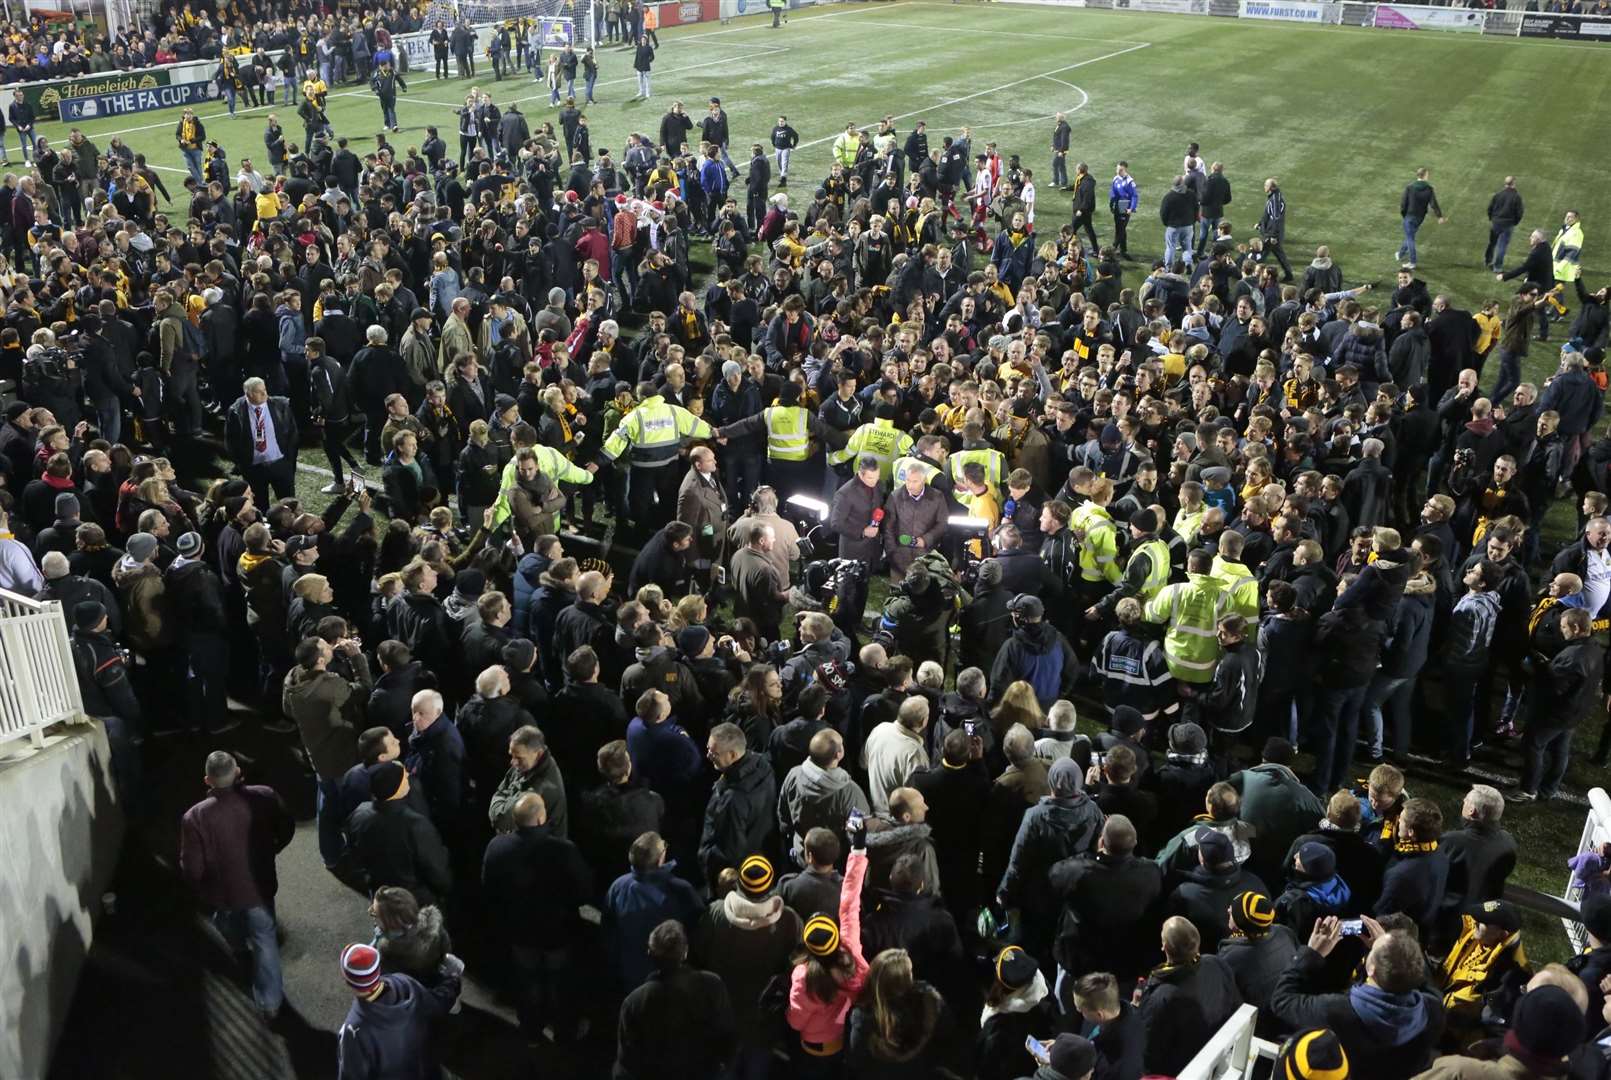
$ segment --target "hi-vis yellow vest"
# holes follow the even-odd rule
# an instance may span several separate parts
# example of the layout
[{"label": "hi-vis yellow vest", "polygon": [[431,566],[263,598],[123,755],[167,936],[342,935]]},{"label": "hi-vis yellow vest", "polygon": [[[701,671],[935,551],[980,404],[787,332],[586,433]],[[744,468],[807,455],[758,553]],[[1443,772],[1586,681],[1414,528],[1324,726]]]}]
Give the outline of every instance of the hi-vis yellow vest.
[{"label": "hi-vis yellow vest", "polygon": [[764,413],[767,430],[767,452],[769,460],[804,461],[809,457],[809,413],[805,408],[798,406],[779,406],[768,407]]},{"label": "hi-vis yellow vest", "polygon": [[1144,607],[1146,621],[1166,625],[1164,648],[1167,665],[1173,678],[1196,684],[1211,682],[1221,651],[1217,636],[1217,623],[1229,606],[1229,598],[1218,581],[1209,575],[1188,573],[1188,582],[1168,585]]},{"label": "hi-vis yellow vest", "polygon": [[913,441],[910,435],[896,428],[891,420],[885,419],[876,419],[871,422],[860,425],[852,434],[845,447],[830,453],[828,461],[832,464],[854,461],[865,454],[879,459],[881,480],[887,484],[891,479],[895,459],[910,452],[913,446]]},{"label": "hi-vis yellow vest", "polygon": [[1149,570],[1138,597],[1144,604],[1152,599],[1168,584],[1171,570],[1171,563],[1168,545],[1161,539],[1154,537],[1139,544],[1131,554],[1127,567],[1134,564],[1137,559],[1147,559],[1149,563]]}]

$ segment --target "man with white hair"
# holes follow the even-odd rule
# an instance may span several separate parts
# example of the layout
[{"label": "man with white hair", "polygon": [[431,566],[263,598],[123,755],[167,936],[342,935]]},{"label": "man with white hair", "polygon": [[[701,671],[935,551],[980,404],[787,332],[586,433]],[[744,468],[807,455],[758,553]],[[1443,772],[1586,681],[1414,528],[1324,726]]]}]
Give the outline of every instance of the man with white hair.
[{"label": "man with white hair", "polygon": [[1446,920],[1444,933],[1458,930],[1460,912],[1471,905],[1502,898],[1505,883],[1516,864],[1518,847],[1514,836],[1499,825],[1506,803],[1500,791],[1488,784],[1476,784],[1469,790],[1461,805],[1461,828],[1444,833],[1439,846],[1449,859],[1449,873],[1443,910]]},{"label": "man with white hair", "polygon": [[412,697],[410,710],[412,729],[409,734],[405,762],[411,776],[423,789],[431,818],[450,847],[459,839],[464,821],[463,815],[467,776],[465,770],[466,746],[457,726],[445,717],[442,694],[435,690],[420,690]]},{"label": "man with white hair", "polygon": [[1059,699],[1048,709],[1046,726],[1034,743],[1034,757],[1050,764],[1062,758],[1069,757],[1075,744],[1081,740],[1090,741],[1076,733],[1077,711],[1073,703],[1066,699]]},{"label": "man with white hair", "polygon": [[39,562],[45,585],[37,599],[59,601],[63,612],[70,618],[79,603],[90,601],[100,602],[106,610],[109,621],[109,631],[113,638],[120,637],[122,622],[121,609],[116,598],[107,586],[94,578],[72,573],[67,555],[59,551],[48,551]]},{"label": "man with white hair", "polygon": [[294,494],[299,435],[296,418],[286,397],[270,396],[263,380],[254,376],[243,383],[243,395],[230,407],[226,420],[225,442],[230,457],[248,483],[257,505],[268,507],[270,487],[277,498],[288,498]]},{"label": "man with white hair", "polygon": [[225,302],[225,293],[221,288],[214,286],[203,290],[202,295],[205,306],[200,318],[200,327],[205,344],[211,382],[211,395],[217,408],[221,410],[228,404],[224,396],[239,376],[242,368],[238,353],[240,318],[236,308]]}]

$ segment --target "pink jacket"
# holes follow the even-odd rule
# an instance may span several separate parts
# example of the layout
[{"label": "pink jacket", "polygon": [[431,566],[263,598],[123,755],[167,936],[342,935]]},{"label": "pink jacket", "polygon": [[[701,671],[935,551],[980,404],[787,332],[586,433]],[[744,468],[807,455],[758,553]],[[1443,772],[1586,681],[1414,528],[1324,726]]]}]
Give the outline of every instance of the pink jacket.
[{"label": "pink jacket", "polygon": [[854,971],[830,1002],[822,1002],[807,991],[805,985],[806,966],[802,964],[793,968],[787,1015],[788,1024],[798,1032],[802,1041],[814,1043],[831,1043],[844,1038],[846,1018],[864,983],[868,966],[861,949],[859,920],[861,890],[867,867],[867,854],[865,850],[850,852],[841,892],[838,917],[840,932],[840,948],[848,950],[854,962]]}]

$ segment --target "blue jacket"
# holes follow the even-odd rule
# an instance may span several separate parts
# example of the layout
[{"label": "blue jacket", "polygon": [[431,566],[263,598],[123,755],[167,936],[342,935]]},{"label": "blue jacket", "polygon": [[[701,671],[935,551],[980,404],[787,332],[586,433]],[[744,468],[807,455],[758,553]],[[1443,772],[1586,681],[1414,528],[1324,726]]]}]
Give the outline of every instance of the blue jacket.
[{"label": "blue jacket", "polygon": [[699,177],[701,186],[708,195],[718,196],[724,194],[728,185],[727,174],[725,168],[719,160],[708,159],[699,166]]},{"label": "blue jacket", "polygon": [[465,763],[466,750],[462,736],[454,721],[443,715],[425,731],[415,731],[409,736],[405,761],[412,781],[424,789],[431,820],[444,834],[452,831],[462,811],[466,787]]},{"label": "blue jacket", "polygon": [[531,621],[535,606],[535,600],[540,583],[540,575],[548,568],[550,561],[534,552],[529,552],[520,559],[513,577],[513,615],[509,625],[514,634],[535,641],[539,640],[533,632]]},{"label": "blue jacket", "polygon": [[704,908],[692,884],[676,876],[674,860],[647,872],[632,871],[617,878],[608,889],[603,916],[604,926],[612,959],[612,969],[619,981],[619,989],[626,991],[640,986],[652,969],[646,948],[650,932],[666,919],[677,919],[691,934]]},{"label": "blue jacket", "polygon": [[1538,405],[1538,411],[1554,410],[1560,414],[1559,429],[1563,436],[1572,436],[1591,430],[1600,418],[1604,407],[1604,394],[1588,374],[1580,370],[1571,370],[1556,376],[1544,390]]},{"label": "blue jacket", "polygon": [[1110,185],[1110,207],[1116,211],[1122,209],[1132,213],[1138,208],[1138,188],[1133,176],[1115,176]]},{"label": "blue jacket", "polygon": [[700,747],[675,720],[670,718],[659,724],[645,724],[641,718],[634,716],[628,725],[626,741],[634,772],[663,797],[679,792],[700,775],[704,767],[704,758]]},{"label": "blue jacket", "polygon": [[444,979],[430,990],[407,974],[383,975],[384,992],[374,1000],[355,999],[338,1033],[338,1075],[344,1080],[422,1080],[439,1074],[429,1048],[432,1021],[449,1011],[460,992],[460,978],[455,976]]},{"label": "blue jacket", "polygon": [[1382,676],[1392,678],[1413,677],[1419,673],[1427,660],[1436,588],[1431,578],[1423,574],[1409,579],[1389,626],[1389,640],[1383,650],[1380,661]]}]

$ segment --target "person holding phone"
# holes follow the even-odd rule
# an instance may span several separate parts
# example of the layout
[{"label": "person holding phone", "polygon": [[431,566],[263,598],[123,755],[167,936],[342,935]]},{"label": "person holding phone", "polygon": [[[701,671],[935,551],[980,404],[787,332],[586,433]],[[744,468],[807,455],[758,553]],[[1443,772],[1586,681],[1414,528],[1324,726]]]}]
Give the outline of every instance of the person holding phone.
[{"label": "person holding phone", "polygon": [[1419,943],[1406,933],[1388,933],[1374,918],[1362,916],[1360,938],[1368,948],[1365,962],[1366,982],[1342,993],[1327,992],[1326,959],[1344,936],[1340,919],[1330,915],[1317,922],[1306,945],[1280,977],[1270,1003],[1273,1013],[1292,1029],[1326,1027],[1336,1033],[1354,1074],[1380,1080],[1405,1080],[1422,1072],[1430,1063],[1445,1023],[1445,1009],[1438,995],[1424,990],[1425,958]]}]

